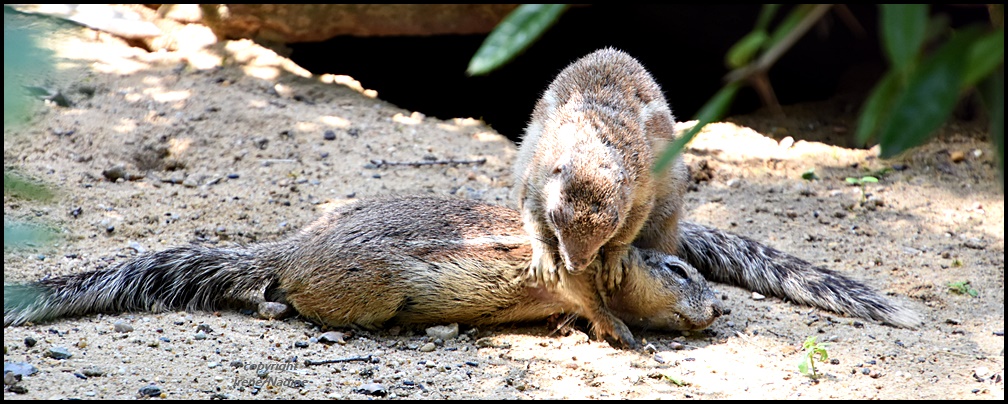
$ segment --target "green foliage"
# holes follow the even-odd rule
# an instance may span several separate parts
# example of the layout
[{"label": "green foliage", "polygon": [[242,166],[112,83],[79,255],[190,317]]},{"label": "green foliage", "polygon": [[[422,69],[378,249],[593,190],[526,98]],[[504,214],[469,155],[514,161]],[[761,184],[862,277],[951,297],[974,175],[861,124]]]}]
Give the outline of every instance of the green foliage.
[{"label": "green foliage", "polygon": [[502,20],[487,37],[470,62],[466,72],[471,76],[484,75],[507,63],[533,43],[550,27],[556,22],[561,14],[567,9],[567,5],[559,4],[523,4],[518,7]]},{"label": "green foliage", "polygon": [[950,291],[957,294],[964,295],[968,295],[974,297],[978,297],[978,291],[972,288],[969,281],[962,281],[958,282],[950,282],[948,286]]},{"label": "green foliage", "polygon": [[[929,16],[929,6],[917,4],[880,4],[881,41],[890,63],[890,69],[876,85],[863,104],[855,136],[862,145],[876,140],[885,159],[926,142],[950,116],[955,105],[965,93],[975,88],[979,91],[991,120],[990,132],[998,156],[1002,187],[1003,183],[1004,45],[1003,4],[988,5],[992,23],[988,25],[976,24],[951,33],[945,16]],[[688,133],[671,144],[656,162],[656,172],[665,168],[706,124],[722,118],[742,82],[761,78],[777,59],[785,52],[829,9],[830,5],[797,5],[772,30],[769,25],[779,8],[779,4],[765,4],[757,19],[754,29],[738,41],[725,55],[726,65],[735,70],[727,75],[727,83],[697,114],[698,123]],[[469,74],[484,74],[509,60],[540,36],[567,8],[560,6],[531,6],[523,5],[505,19],[490,35],[470,63]]]},{"label": "green foliage", "polygon": [[801,174],[801,178],[808,181],[811,181],[820,179],[815,172],[815,168],[810,168]]},{"label": "green foliage", "polygon": [[799,371],[803,374],[815,379],[819,376],[816,371],[815,366],[815,361],[824,362],[828,360],[828,353],[825,344],[817,343],[817,336],[810,336],[803,342],[803,349],[805,352],[798,366]]},{"label": "green foliage", "polygon": [[[14,14],[8,7],[4,7],[4,121],[5,129],[10,125],[15,126],[25,121],[29,111],[29,96],[25,89],[26,79],[45,71],[51,64],[51,52],[39,48],[35,43],[33,38],[38,36],[37,32],[32,31],[26,23],[13,20]],[[53,199],[53,192],[46,186],[30,181],[4,167],[4,195],[13,197],[47,201]],[[52,239],[55,233],[52,229],[18,223],[4,221],[4,247],[43,243]]]}]

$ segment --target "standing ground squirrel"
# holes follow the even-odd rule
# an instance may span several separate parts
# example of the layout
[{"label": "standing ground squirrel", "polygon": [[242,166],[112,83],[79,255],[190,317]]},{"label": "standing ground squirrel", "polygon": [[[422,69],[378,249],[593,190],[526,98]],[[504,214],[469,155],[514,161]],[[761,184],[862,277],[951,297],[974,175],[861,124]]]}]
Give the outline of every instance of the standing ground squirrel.
[{"label": "standing ground squirrel", "polygon": [[[537,103],[521,143],[514,169],[516,195],[526,228],[533,238],[533,260],[529,274],[549,285],[556,285],[560,268],[572,274],[581,273],[600,253],[603,261],[601,276],[608,290],[618,285],[630,257],[625,251],[633,244],[674,254],[678,245],[676,229],[688,180],[686,168],[679,158],[668,171],[652,173],[656,154],[660,153],[674,136],[674,119],[660,87],[640,63],[622,51],[606,47],[577,60],[558,74]],[[554,265],[557,255],[562,259],[562,265]]]},{"label": "standing ground squirrel", "polygon": [[[289,303],[307,319],[323,325],[374,328],[387,324],[441,324],[453,322],[475,325],[541,320],[558,313],[584,315],[581,306],[542,286],[532,284],[525,275],[533,253],[518,211],[475,201],[427,197],[400,197],[357,202],[333,211],[286,239],[243,247],[220,248],[186,246],[148,253],[106,269],[40,280],[32,283],[4,285],[4,326],[89,314],[155,310],[214,310],[226,307],[252,307],[268,301]],[[723,313],[719,303],[696,268],[709,278],[834,311],[904,327],[920,325],[917,314],[894,303],[865,285],[743,237],[684,221],[680,226],[681,258],[651,250],[630,248],[640,266],[630,266],[622,284],[615,292],[604,292],[610,309],[628,325],[655,330],[703,329]],[[587,290],[597,287],[581,276],[573,285]]]}]

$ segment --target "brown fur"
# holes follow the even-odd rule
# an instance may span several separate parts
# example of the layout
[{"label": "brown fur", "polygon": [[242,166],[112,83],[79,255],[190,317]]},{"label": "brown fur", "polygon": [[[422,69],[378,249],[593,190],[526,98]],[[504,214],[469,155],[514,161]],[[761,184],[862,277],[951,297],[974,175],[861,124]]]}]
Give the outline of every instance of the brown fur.
[{"label": "brown fur", "polygon": [[[539,320],[561,313],[584,316],[592,323],[598,338],[611,337],[622,331],[599,327],[613,320],[596,318],[581,308],[589,304],[529,283],[524,276],[532,252],[517,211],[474,201],[425,197],[402,197],[356,203],[329,213],[285,240],[242,248],[219,249],[191,246],[147,254],[108,270],[42,280],[30,285],[5,285],[5,325],[99,312],[177,309],[213,309],[225,306],[251,307],[268,300],[288,303],[310,321],[331,326],[356,326],[371,329],[390,323],[408,324],[459,323],[482,325]],[[580,292],[571,295],[611,299],[614,312],[635,326],[664,330],[706,328],[722,311],[703,277],[681,259],[654,251],[630,249],[639,265],[629,269],[623,291],[604,295],[589,293],[597,288],[593,277],[563,277],[562,287]],[[631,334],[626,340],[609,339],[619,346],[633,341]]]},{"label": "brown fur", "polygon": [[[583,57],[562,71],[546,90],[536,105],[522,141],[514,168],[516,195],[526,229],[532,237],[533,258],[529,270],[530,277],[568,296],[577,292],[557,287],[558,280],[565,276],[578,276],[601,254],[602,264],[597,273],[604,291],[617,290],[628,267],[636,265],[627,250],[633,245],[675,254],[678,246],[677,228],[687,182],[687,172],[681,160],[675,161],[671,169],[658,174],[651,172],[655,158],[673,138],[674,119],[660,87],[640,63],[625,53],[611,48],[606,48]],[[608,317],[606,306],[585,307],[603,318]]]}]

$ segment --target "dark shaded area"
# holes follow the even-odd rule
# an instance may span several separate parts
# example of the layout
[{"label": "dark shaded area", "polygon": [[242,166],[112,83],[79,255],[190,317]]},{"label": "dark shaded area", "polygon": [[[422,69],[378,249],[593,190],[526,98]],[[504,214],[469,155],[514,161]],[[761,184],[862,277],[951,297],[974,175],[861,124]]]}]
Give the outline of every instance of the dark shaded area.
[{"label": "dark shaded area", "polygon": [[[653,74],[665,92],[678,120],[688,120],[722,85],[722,77],[728,72],[723,56],[734,43],[752,29],[761,6],[757,5],[645,5],[620,6],[608,4],[571,8],[538,42],[508,65],[484,77],[468,77],[464,74],[469,61],[484,39],[485,35],[375,38],[341,37],[318,43],[291,44],[293,61],[315,74],[329,73],[351,75],[366,88],[375,89],[383,100],[439,118],[467,117],[482,118],[505,136],[517,141],[540,94],[559,71],[577,58],[605,46],[615,46],[638,58]],[[821,100],[843,92],[863,94],[870,89],[886,66],[877,34],[878,5],[847,5],[862,31],[851,29],[836,10],[831,11],[770,69],[770,80],[781,105]],[[985,7],[936,6],[934,11],[950,15],[954,27],[968,21],[984,21],[987,17]],[[729,114],[745,114],[762,106],[756,92],[745,87],[737,97]],[[785,15],[789,7],[784,6],[778,16]]]}]

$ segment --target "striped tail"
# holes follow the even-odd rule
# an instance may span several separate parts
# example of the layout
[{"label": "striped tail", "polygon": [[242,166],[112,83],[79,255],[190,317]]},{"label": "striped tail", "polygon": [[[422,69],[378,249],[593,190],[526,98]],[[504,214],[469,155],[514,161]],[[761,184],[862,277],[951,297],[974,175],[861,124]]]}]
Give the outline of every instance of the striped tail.
[{"label": "striped tail", "polygon": [[696,268],[709,280],[744,287],[763,294],[786,298],[798,303],[818,307],[838,313],[874,320],[898,327],[915,328],[921,324],[921,318],[916,312],[901,306],[882,296],[872,288],[834,272],[754,241],[750,239],[698,224],[680,221],[679,255]]},{"label": "striped tail", "polygon": [[100,313],[115,313],[131,311],[197,310],[211,310],[224,307],[248,307],[264,300],[267,288],[275,281],[277,269],[262,266],[263,257],[257,258],[257,249],[222,249],[193,246],[185,246],[147,254],[109,269],[82,273],[41,280],[33,283],[4,285],[4,326],[15,325],[64,317]]}]

